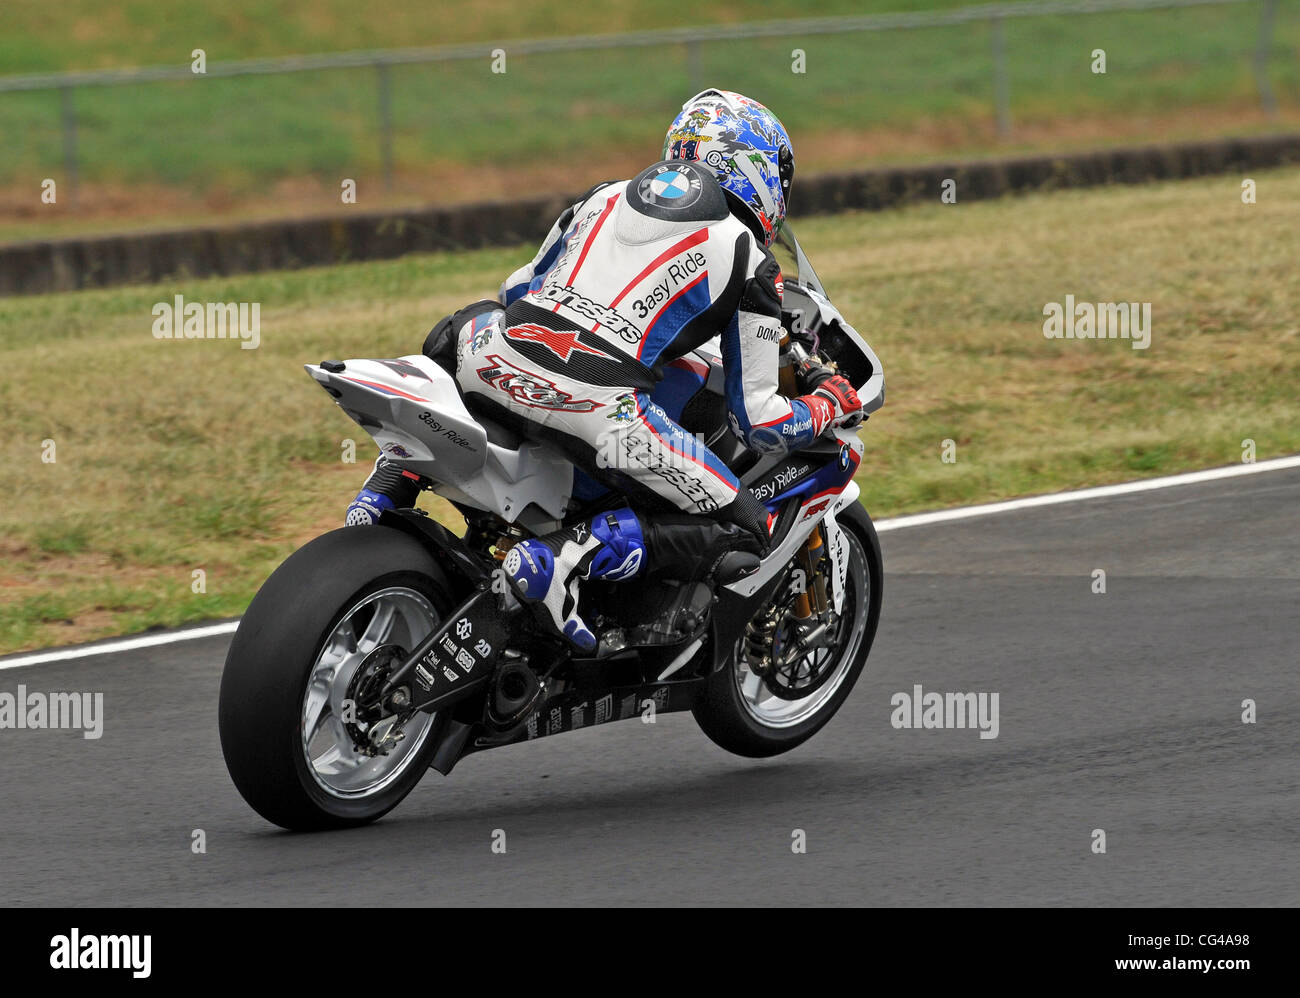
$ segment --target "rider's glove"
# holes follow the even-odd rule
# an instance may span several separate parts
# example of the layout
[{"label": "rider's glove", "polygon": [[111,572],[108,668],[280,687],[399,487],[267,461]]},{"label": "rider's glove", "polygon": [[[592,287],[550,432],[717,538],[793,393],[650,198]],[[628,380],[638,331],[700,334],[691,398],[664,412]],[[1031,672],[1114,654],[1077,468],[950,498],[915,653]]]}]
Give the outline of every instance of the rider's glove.
[{"label": "rider's glove", "polygon": [[835,374],[833,369],[813,359],[808,359],[796,367],[799,388],[804,392],[812,392],[824,382]]},{"label": "rider's glove", "polygon": [[833,413],[828,421],[829,425],[836,427],[851,427],[859,424],[863,417],[861,402],[852,384],[842,375],[832,374],[822,380],[811,394],[810,398],[826,400],[833,409]]}]

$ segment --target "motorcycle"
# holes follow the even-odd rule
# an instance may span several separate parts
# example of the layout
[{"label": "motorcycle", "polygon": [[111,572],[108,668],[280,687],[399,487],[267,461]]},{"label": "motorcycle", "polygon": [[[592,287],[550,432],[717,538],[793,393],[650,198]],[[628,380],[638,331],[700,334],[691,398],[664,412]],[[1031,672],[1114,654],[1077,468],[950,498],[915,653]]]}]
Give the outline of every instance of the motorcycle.
[{"label": "motorcycle", "polygon": [[[415,508],[385,512],[376,525],[342,527],[310,541],[275,570],[249,605],[229,648],[221,683],[218,721],[224,757],[235,785],[252,808],[269,821],[294,831],[339,828],[373,822],[400,803],[431,767],[446,776],[468,754],[606,723],[689,710],[708,737],[730,753],[759,758],[789,751],[817,733],[843,704],[867,661],[879,620],[883,575],[879,542],[853,477],[864,451],[857,427],[828,430],[813,446],[794,452],[746,449],[728,427],[717,339],[681,359],[700,384],[671,414],[719,455],[772,514],[768,554],[705,579],[649,579],[583,584],[583,613],[600,639],[594,654],[584,657],[540,626],[507,585],[500,565],[512,544],[623,503],[615,494],[579,498],[574,466],[556,447],[524,438],[472,409],[443,363],[421,354],[386,360],[326,361],[305,369],[407,477],[449,501],[466,522],[459,534]],[[884,376],[876,355],[833,307],[788,224],[775,247],[784,275],[782,391],[796,395],[798,368],[812,359],[845,375],[859,392],[865,416],[884,404]]]}]

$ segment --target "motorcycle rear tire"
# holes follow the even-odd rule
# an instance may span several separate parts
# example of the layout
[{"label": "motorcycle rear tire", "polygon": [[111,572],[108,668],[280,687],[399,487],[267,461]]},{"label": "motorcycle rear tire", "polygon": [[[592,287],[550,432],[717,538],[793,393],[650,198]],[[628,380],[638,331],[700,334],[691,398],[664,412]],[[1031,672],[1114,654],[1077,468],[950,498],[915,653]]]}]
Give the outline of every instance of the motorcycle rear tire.
[{"label": "motorcycle rear tire", "polygon": [[262,586],[243,617],[229,649],[221,681],[218,716],[221,745],[230,776],[247,803],[265,819],[289,830],[308,831],[358,826],[378,819],[400,803],[422,778],[439,743],[440,721],[436,716],[421,745],[391,783],[351,799],[326,792],[311,773],[301,729],[306,686],[326,641],[348,612],[368,595],[392,587],[408,588],[423,596],[442,618],[456,606],[454,589],[429,552],[414,538],[396,529],[379,525],[345,527],[316,538],[291,555]]}]

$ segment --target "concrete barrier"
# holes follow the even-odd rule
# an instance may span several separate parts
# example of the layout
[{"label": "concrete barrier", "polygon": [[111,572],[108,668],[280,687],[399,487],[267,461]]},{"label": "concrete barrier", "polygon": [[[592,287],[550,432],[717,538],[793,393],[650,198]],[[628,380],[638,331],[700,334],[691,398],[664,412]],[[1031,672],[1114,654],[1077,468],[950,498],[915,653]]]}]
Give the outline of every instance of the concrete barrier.
[{"label": "concrete barrier", "polygon": [[[31,294],[155,282],[177,277],[205,277],[397,257],[410,253],[536,242],[543,237],[556,217],[580,192],[568,196],[386,212],[354,213],[177,230],[26,242],[0,246],[0,295]],[[1261,169],[1300,162],[1300,135],[1290,134],[1157,146],[1122,148],[1054,156],[1038,156],[876,169],[800,178],[793,203],[801,216],[852,210],[880,210],[919,200],[938,200],[943,180],[955,180],[959,202],[1017,193],[1116,183],[1134,183]]]}]

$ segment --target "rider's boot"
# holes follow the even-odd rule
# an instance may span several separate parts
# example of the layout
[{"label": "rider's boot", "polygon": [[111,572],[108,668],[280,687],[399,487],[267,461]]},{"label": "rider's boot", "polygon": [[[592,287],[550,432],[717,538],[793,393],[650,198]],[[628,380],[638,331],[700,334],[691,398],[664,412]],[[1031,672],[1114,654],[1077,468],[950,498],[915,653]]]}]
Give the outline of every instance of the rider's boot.
[{"label": "rider's boot", "polygon": [[597,639],[577,611],[579,580],[592,578],[617,581],[636,577],[645,565],[646,551],[641,522],[629,508],[600,514],[538,538],[521,541],[510,548],[502,567],[521,601],[540,605],[558,633],[569,640],[579,651],[589,653],[595,650]]},{"label": "rider's boot", "polygon": [[694,581],[710,576],[719,578],[744,573],[757,565],[762,544],[748,531],[732,523],[722,523],[699,516],[638,516],[628,507],[598,515],[542,537],[518,542],[506,556],[503,567],[519,599],[542,607],[555,630],[582,652],[589,653],[596,649],[597,638],[578,612],[579,582],[585,579],[622,581],[644,574]]},{"label": "rider's boot", "polygon": [[388,462],[381,456],[376,462],[373,471],[356,497],[346,510],[345,525],[373,525],[384,511],[414,506],[420,490],[418,483],[410,474]]}]

